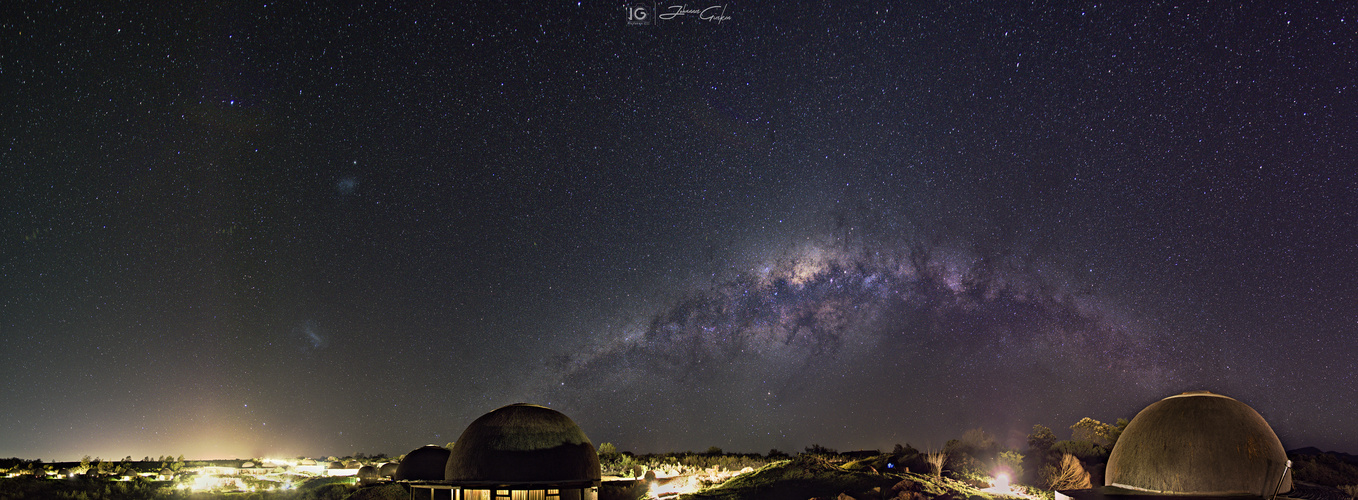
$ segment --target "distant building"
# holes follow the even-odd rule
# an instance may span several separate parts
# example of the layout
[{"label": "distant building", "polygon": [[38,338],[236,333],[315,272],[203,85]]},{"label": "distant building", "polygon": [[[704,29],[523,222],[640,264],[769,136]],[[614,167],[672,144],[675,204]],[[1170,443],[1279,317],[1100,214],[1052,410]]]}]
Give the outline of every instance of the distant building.
[{"label": "distant building", "polygon": [[1070,497],[1080,500],[1135,500],[1147,497],[1190,496],[1197,500],[1219,498],[1244,499],[1267,499],[1275,494],[1284,495],[1292,491],[1293,487],[1285,450],[1273,430],[1259,414],[1247,405],[1229,397],[1204,391],[1197,391],[1171,396],[1148,406],[1136,415],[1121,435],[1110,455],[1102,488],[1058,492],[1057,498]]},{"label": "distant building", "polygon": [[465,500],[522,499],[529,500],[597,500],[601,477],[601,468],[595,448],[583,431],[568,416],[544,407],[527,404],[514,404],[492,411],[472,422],[460,436],[447,458],[442,481],[411,481],[412,496],[418,498]]}]

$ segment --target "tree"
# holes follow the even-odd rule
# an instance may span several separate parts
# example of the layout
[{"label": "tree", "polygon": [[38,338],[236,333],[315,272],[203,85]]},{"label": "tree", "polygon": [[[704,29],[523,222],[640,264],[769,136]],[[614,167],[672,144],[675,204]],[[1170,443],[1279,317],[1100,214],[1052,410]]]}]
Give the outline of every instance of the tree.
[{"label": "tree", "polygon": [[601,443],[597,451],[600,456],[609,455],[616,455],[618,452],[615,445],[609,442]]},{"label": "tree", "polygon": [[1066,441],[1061,441],[1053,445],[1049,454],[1054,454],[1053,460],[1058,459],[1060,454],[1071,454],[1082,460],[1103,462],[1108,455],[1108,449],[1093,442],[1080,440],[1068,440]]},{"label": "tree", "polygon": [[961,441],[969,449],[968,451],[974,455],[985,455],[991,452],[998,446],[993,436],[982,429],[978,427],[964,432]]},{"label": "tree", "polygon": [[781,451],[775,448],[770,450],[767,456],[770,460],[782,459],[790,457],[787,453]]},{"label": "tree", "polygon": [[1023,464],[1024,456],[1016,451],[1010,450],[999,453],[996,460],[998,468],[1008,470],[1011,478],[1016,480],[1021,477],[1024,471]]},{"label": "tree", "polygon": [[805,452],[808,454],[817,455],[835,455],[838,453],[836,450],[825,447],[818,444],[813,444],[805,448]]},{"label": "tree", "polygon": [[1056,443],[1057,439],[1051,428],[1038,424],[1033,426],[1032,432],[1028,435],[1027,440],[1029,447],[1030,455],[1036,455],[1040,456],[1044,454]]},{"label": "tree", "polygon": [[955,471],[966,473],[977,473],[984,474],[988,472],[986,464],[991,462],[998,450],[998,445],[994,437],[981,428],[976,428],[965,431],[961,439],[948,441],[943,449],[948,455],[950,468]]},{"label": "tree", "polygon": [[711,446],[705,453],[706,455],[717,456],[724,454],[722,448],[715,446]]},{"label": "tree", "polygon": [[1072,440],[1077,441],[1088,441],[1107,448],[1111,446],[1111,435],[1115,430],[1114,426],[1110,425],[1088,417],[1086,417],[1070,427],[1072,430]]}]

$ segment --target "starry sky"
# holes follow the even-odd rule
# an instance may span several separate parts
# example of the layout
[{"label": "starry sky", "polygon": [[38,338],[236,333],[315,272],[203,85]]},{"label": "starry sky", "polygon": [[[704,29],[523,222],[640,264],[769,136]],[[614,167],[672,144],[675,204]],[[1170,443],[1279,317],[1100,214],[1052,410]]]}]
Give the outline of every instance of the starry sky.
[{"label": "starry sky", "polygon": [[651,4],[650,24],[631,24],[621,2],[591,2],[522,6],[452,2],[394,7],[260,2],[141,3],[118,9],[20,2],[0,16],[0,455],[59,460],[171,454],[197,458],[403,453],[425,444],[451,442],[475,417],[505,404],[533,401],[567,413],[593,438],[634,452],[799,450],[814,443],[841,450],[940,445],[978,426],[1017,448],[1035,423],[1064,431],[1083,416],[1112,422],[1172,393],[1204,389],[1233,396],[1260,411],[1287,446],[1358,452],[1358,150],[1358,8],[1351,6],[1116,4],[733,2],[712,13],[665,17],[669,4]]}]

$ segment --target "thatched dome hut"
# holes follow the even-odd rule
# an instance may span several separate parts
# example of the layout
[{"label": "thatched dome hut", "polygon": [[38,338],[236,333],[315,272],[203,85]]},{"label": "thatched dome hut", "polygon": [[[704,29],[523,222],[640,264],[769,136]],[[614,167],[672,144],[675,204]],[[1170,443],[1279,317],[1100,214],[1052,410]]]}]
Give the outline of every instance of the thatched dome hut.
[{"label": "thatched dome hut", "polygon": [[1171,396],[1150,405],[1137,414],[1119,438],[1108,460],[1105,486],[1142,494],[1225,496],[1235,495],[1270,496],[1276,491],[1287,494],[1292,488],[1290,473],[1284,477],[1287,459],[1285,450],[1268,423],[1252,407],[1226,396],[1200,391]]},{"label": "thatched dome hut", "polygon": [[493,483],[598,482],[601,477],[600,463],[594,446],[578,425],[562,413],[541,406],[526,404],[514,404],[497,409],[473,421],[461,435],[447,461],[444,479],[460,483]]},{"label": "thatched dome hut", "polygon": [[371,465],[364,465],[358,469],[356,474],[360,482],[364,482],[364,483],[376,481],[379,479],[377,468]]},{"label": "thatched dome hut", "polygon": [[444,476],[444,471],[450,452],[447,448],[430,444],[414,450],[407,454],[397,467],[393,477],[397,480],[442,480]]},{"label": "thatched dome hut", "polygon": [[393,478],[396,474],[399,467],[399,464],[395,462],[388,462],[381,465],[378,471],[378,476],[385,478]]}]

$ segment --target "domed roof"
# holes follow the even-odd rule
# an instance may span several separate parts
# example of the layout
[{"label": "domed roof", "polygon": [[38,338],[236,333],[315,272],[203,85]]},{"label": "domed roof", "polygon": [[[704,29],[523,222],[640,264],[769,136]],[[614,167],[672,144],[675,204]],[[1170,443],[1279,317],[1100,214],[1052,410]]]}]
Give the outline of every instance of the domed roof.
[{"label": "domed roof", "polygon": [[430,444],[409,452],[399,464],[393,477],[396,480],[442,480],[446,463],[450,454],[449,449]]},{"label": "domed roof", "polygon": [[1248,405],[1228,397],[1200,390],[1171,396],[1148,406],[1136,415],[1118,439],[1107,464],[1105,484],[1111,487],[1163,494],[1220,495],[1244,494],[1269,497],[1276,487],[1281,494],[1292,490],[1290,473],[1278,488],[1286,463],[1286,452],[1268,423]]},{"label": "domed roof", "polygon": [[371,465],[364,465],[358,469],[357,474],[356,474],[361,481],[371,481],[375,480],[379,477],[377,468]]},{"label": "domed roof", "polygon": [[380,477],[387,477],[389,478],[394,476],[399,467],[399,464],[395,462],[388,462],[381,465],[378,473]]},{"label": "domed roof", "polygon": [[490,412],[471,423],[461,435],[448,460],[444,478],[451,481],[472,482],[525,482],[601,480],[601,471],[597,453],[591,441],[571,419],[563,414],[541,406],[526,404],[513,404]]}]

